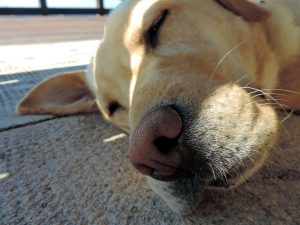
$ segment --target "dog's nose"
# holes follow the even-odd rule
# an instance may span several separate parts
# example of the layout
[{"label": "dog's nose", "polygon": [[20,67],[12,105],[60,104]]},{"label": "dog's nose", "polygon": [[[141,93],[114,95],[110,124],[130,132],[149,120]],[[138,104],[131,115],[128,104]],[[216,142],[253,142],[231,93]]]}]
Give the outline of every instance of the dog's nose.
[{"label": "dog's nose", "polygon": [[167,180],[173,176],[181,165],[182,164],[182,160],[178,151],[178,137],[180,136],[182,128],[182,119],[178,112],[172,106],[162,106],[148,113],[143,117],[135,130],[130,136],[128,156],[129,160],[138,171],[145,175],[147,175],[160,180]]}]

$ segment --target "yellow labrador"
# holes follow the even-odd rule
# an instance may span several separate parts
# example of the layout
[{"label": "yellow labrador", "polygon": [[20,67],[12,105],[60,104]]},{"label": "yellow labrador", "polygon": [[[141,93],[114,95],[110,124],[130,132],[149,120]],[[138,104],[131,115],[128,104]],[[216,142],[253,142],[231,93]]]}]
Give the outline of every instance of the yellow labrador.
[{"label": "yellow labrador", "polygon": [[20,103],[17,108],[19,114],[34,114],[49,113],[64,115],[91,111],[95,102],[105,118],[130,133],[128,156],[129,160],[138,171],[147,176],[151,187],[177,213],[189,213],[196,207],[203,192],[206,188],[226,189],[238,186],[257,171],[265,161],[279,133],[278,119],[275,110],[279,107],[284,110],[300,110],[300,0],[268,0],[262,1],[228,0],[127,0],[122,3],[108,18],[104,39],[90,65],[87,72],[82,72],[59,75],[46,80],[33,89]]}]

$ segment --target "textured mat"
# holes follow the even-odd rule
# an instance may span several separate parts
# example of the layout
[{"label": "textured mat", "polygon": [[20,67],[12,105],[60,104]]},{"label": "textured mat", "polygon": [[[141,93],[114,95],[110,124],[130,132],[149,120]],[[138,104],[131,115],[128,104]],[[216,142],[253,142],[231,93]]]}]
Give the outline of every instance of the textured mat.
[{"label": "textured mat", "polygon": [[61,73],[85,69],[100,42],[101,41],[95,40],[75,41],[71,42],[66,39],[65,42],[59,43],[29,44],[31,45],[18,45],[0,46],[1,55],[0,56],[0,130],[3,130],[29,123],[34,123],[53,118],[52,116],[35,116],[17,117],[15,113],[15,107],[17,103],[35,84],[48,77]]},{"label": "textured mat", "polygon": [[26,116],[20,117],[16,115],[15,110],[17,102],[36,84],[46,78],[53,75],[61,73],[73,71],[83,70],[87,67],[84,65],[82,66],[77,66],[62,68],[42,70],[40,71],[31,71],[19,73],[3,75],[0,75],[0,131],[21,125],[32,123],[49,119],[54,117],[50,115],[34,116]]},{"label": "textured mat", "polygon": [[99,114],[61,118],[6,131],[0,132],[0,224],[52,224],[151,224],[155,225],[160,224],[168,225],[189,224],[300,224],[300,117],[293,116],[284,125],[289,132],[283,128],[282,137],[268,164],[254,177],[235,191],[223,193],[207,193],[196,212],[194,216],[182,217],[172,213],[164,203],[156,196],[152,192],[147,185],[145,179],[133,170],[126,159],[127,139],[120,131],[105,123]]}]

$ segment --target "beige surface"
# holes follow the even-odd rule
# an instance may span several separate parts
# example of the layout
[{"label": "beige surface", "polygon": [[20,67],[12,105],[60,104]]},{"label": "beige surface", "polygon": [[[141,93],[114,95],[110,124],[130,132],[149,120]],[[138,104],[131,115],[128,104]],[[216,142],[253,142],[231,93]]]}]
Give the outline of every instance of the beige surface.
[{"label": "beige surface", "polygon": [[[20,116],[16,115],[15,111],[16,105],[23,96],[36,84],[46,78],[58,74],[73,71],[84,70],[87,66],[73,66],[71,67],[59,68],[42,70],[36,71],[31,71],[19,73],[3,74],[3,76],[0,72],[0,131],[10,129],[32,123],[35,123],[53,118],[55,118],[51,115],[36,115]],[[14,67],[9,71],[13,71],[18,68]]]},{"label": "beige surface", "polygon": [[109,138],[118,135],[120,131],[103,122],[99,115],[87,115],[62,118],[7,131],[1,132],[0,139],[0,216],[1,224],[300,224],[300,181],[299,166],[300,158],[299,154],[300,144],[300,117],[292,117],[285,125],[292,135],[287,135],[278,143],[281,149],[275,151],[274,159],[256,176],[247,183],[235,191],[225,194],[211,194],[201,203],[196,215],[184,218],[173,214],[163,202],[149,190],[144,178],[135,172],[130,166],[126,158],[127,138]]}]

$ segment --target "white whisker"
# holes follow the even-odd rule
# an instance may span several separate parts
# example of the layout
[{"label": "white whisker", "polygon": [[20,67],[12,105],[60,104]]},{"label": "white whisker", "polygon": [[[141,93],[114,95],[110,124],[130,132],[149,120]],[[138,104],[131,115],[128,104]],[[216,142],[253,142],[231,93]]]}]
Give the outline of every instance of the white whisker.
[{"label": "white whisker", "polygon": [[212,75],[211,75],[209,83],[211,83],[214,76],[219,67],[226,58],[228,56],[235,50],[238,48],[247,41],[247,39],[241,42],[237,45],[235,46],[226,53],[217,64],[214,70],[213,71]]},{"label": "white whisker", "polygon": [[292,90],[280,89],[263,89],[261,90],[270,91],[281,91],[295,94],[300,95],[300,92],[290,91]]},{"label": "white whisker", "polygon": [[291,117],[294,112],[294,110],[291,110],[289,114],[282,120],[281,119],[281,123],[285,122],[287,119]]},{"label": "white whisker", "polygon": [[[237,84],[249,75],[249,73],[246,74],[234,82],[235,83]],[[247,86],[247,85],[246,84],[246,86]]]},{"label": "white whisker", "polygon": [[260,91],[266,95],[266,96],[275,101],[278,105],[279,106],[280,106],[283,111],[287,113],[287,112],[284,107],[290,108],[289,107],[283,104],[281,104],[273,97],[269,94],[258,89],[250,87],[243,87],[241,88],[247,89]]},{"label": "white whisker", "polygon": [[89,110],[87,111],[91,112],[93,107],[96,102],[96,98],[90,103]]}]

